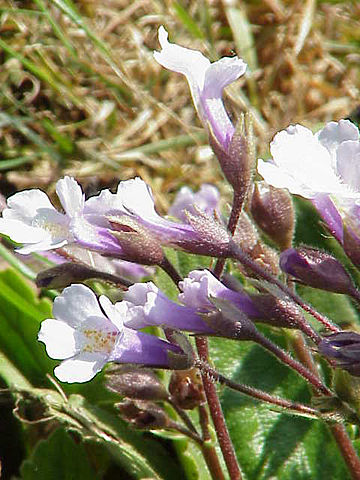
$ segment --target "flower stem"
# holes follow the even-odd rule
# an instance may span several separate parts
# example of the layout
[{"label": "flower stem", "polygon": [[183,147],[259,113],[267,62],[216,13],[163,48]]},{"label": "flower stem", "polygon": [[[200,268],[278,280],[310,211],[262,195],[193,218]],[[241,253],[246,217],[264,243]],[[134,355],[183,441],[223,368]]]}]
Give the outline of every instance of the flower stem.
[{"label": "flower stem", "polygon": [[[348,468],[353,480],[360,480],[360,460],[346,431],[343,425],[339,424],[328,424],[330,430],[336,442],[344,460]],[[310,351],[306,347],[305,341],[301,334],[298,334],[293,341],[293,344],[297,354],[303,363],[317,376],[318,374],[315,363]]]},{"label": "flower stem", "polygon": [[168,260],[166,256],[164,256],[162,261],[159,265],[169,276],[172,279],[177,287],[178,283],[182,280],[182,278],[170,261]]},{"label": "flower stem", "polygon": [[309,415],[313,417],[319,417],[320,415],[319,411],[302,403],[295,402],[275,396],[271,395],[266,392],[257,389],[247,385],[239,384],[222,375],[205,363],[206,362],[199,361],[196,365],[202,373],[207,374],[213,380],[225,385],[234,390],[256,399],[288,410],[292,410],[304,415]]},{"label": "flower stem", "polygon": [[360,480],[360,460],[348,435],[344,426],[340,424],[335,424],[333,425],[329,425],[329,427],[342,455],[345,462],[348,468],[353,480]]},{"label": "flower stem", "polygon": [[[307,304],[294,292],[288,287],[254,261],[238,246],[232,241],[230,241],[229,248],[229,256],[237,260],[242,264],[253,271],[257,275],[270,283],[274,284],[304,310],[309,313],[328,329],[334,332],[340,331],[339,327],[335,325],[325,316],[316,311],[313,307]],[[321,336],[316,333],[307,323],[298,321],[298,327],[317,344],[321,341]]]},{"label": "flower stem", "polygon": [[[216,386],[206,373],[202,371],[202,378],[205,392],[211,416],[219,443],[227,468],[231,480],[241,480],[242,477],[240,469],[227,427],[217,393]],[[208,344],[207,339],[200,337],[195,337],[196,345],[199,356],[202,362],[208,363]]]},{"label": "flower stem", "polygon": [[290,367],[294,370],[301,376],[309,382],[318,392],[324,395],[332,396],[332,392],[323,384],[317,375],[316,375],[301,363],[290,356],[287,352],[283,350],[260,333],[258,332],[256,337],[254,340],[264,348],[272,353],[282,362]]},{"label": "flower stem", "polygon": [[[235,232],[241,213],[243,204],[245,199],[245,195],[234,191],[233,202],[231,211],[230,216],[228,222],[227,228],[231,235],[233,236]],[[220,278],[222,274],[225,264],[227,258],[219,258],[217,261],[213,271],[214,275],[218,278]]]},{"label": "flower stem", "polygon": [[182,409],[169,397],[167,401],[174,409],[182,420],[189,430],[197,434],[199,434],[198,433],[193,423],[190,418],[184,410]]}]

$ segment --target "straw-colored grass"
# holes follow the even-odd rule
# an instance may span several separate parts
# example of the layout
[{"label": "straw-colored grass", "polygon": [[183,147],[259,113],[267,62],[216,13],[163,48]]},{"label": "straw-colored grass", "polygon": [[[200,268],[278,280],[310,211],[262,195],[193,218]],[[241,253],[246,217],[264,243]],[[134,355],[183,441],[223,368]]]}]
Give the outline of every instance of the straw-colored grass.
[{"label": "straw-colored grass", "polygon": [[244,58],[250,66],[249,73],[226,90],[226,104],[235,121],[241,111],[252,110],[258,155],[267,155],[269,141],[274,133],[292,123],[300,122],[312,127],[327,121],[347,117],[357,105],[359,93],[359,6],[354,2],[337,3],[267,0],[263,2],[136,0],[78,1],[73,4],[68,0],[35,0],[26,2],[4,1],[0,10],[0,98],[1,192],[6,195],[17,190],[38,186],[51,192],[57,179],[64,174],[73,175],[92,193],[105,186],[114,186],[118,180],[140,175],[154,187],[160,209],[166,209],[174,191],[184,183],[195,187],[205,181],[220,184],[221,175],[207,145],[206,137],[196,116],[184,77],[165,70],[153,60],[152,51],[158,48],[157,29],[161,23],[168,29],[171,41],[202,51],[212,59],[236,53]]}]

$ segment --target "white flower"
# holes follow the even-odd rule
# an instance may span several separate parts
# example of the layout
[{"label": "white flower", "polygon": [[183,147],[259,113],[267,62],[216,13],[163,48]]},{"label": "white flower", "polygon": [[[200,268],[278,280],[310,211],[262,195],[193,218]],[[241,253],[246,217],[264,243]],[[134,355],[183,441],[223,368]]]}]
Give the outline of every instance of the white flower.
[{"label": "white flower", "polygon": [[245,73],[246,65],[243,61],[237,57],[226,57],[212,63],[198,51],[193,50],[173,44],[168,41],[168,34],[162,25],[159,29],[159,40],[162,50],[159,52],[154,52],[154,57],[157,62],[166,68],[175,72],[185,75],[189,84],[193,101],[201,120],[206,128],[210,127],[221,145],[226,147],[234,132],[234,128],[227,114],[222,101],[222,94],[225,87],[236,80]]},{"label": "white flower", "polygon": [[42,322],[38,337],[39,341],[45,343],[47,353],[51,358],[65,360],[54,371],[57,378],[63,382],[86,382],[93,378],[103,367],[110,358],[116,343],[121,335],[122,327],[122,322],[115,308],[107,297],[103,296],[98,301],[95,294],[87,287],[83,285],[73,285],[63,290],[62,294],[55,299],[53,309],[54,319],[48,319]]},{"label": "white flower", "polygon": [[124,312],[122,308],[117,308],[107,297],[102,296],[98,299],[91,289],[83,285],[77,284],[67,288],[55,299],[53,309],[54,319],[47,319],[42,322],[37,339],[45,344],[47,353],[51,358],[64,360],[59,366],[54,369],[54,373],[61,382],[86,382],[92,379],[104,366],[108,362],[139,364],[163,368],[168,368],[172,360],[168,353],[184,354],[180,348],[155,336],[133,330],[123,325]]},{"label": "white flower", "polygon": [[10,197],[7,201],[7,207],[3,212],[0,221],[0,233],[8,236],[15,242],[24,244],[23,248],[17,249],[18,253],[25,254],[38,251],[44,251],[61,247],[74,241],[70,230],[70,224],[72,220],[81,216],[84,205],[84,196],[80,187],[74,179],[67,176],[56,183],[56,191],[65,212],[61,213],[56,210],[45,193],[37,189],[29,190],[17,193]]},{"label": "white flower", "polygon": [[258,170],[268,184],[280,188],[287,188],[291,193],[300,195],[306,198],[313,199],[320,195],[329,194],[340,200],[360,198],[360,146],[358,129],[348,120],[341,120],[337,122],[330,122],[315,135],[308,129],[300,125],[291,126],[275,135],[270,147],[272,158],[270,162],[258,161]]}]

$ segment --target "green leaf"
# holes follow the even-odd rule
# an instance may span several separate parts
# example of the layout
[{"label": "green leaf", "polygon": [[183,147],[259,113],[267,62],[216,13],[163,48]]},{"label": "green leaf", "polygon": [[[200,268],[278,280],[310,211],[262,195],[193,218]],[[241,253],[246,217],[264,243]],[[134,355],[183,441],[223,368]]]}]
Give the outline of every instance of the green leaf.
[{"label": "green leaf", "polygon": [[[310,304],[318,311],[329,317],[334,322],[341,326],[347,326],[351,324],[359,327],[359,321],[357,313],[350,299],[345,295],[333,293],[301,285],[299,285],[296,290],[302,298],[308,303]],[[309,315],[307,315],[308,320],[312,322],[315,325],[319,326],[318,322],[314,322],[313,318]]]},{"label": "green leaf", "polygon": [[69,480],[78,479],[95,480],[99,478],[91,464],[90,460],[87,455],[86,450],[83,444],[76,443],[64,429],[60,428],[55,431],[47,440],[41,440],[37,445],[35,450],[29,460],[25,460],[21,467],[22,480]]},{"label": "green leaf", "polygon": [[[349,479],[348,471],[327,426],[320,421],[289,415],[229,389],[224,387],[221,391],[221,402],[238,458],[247,480],[258,480],[275,478],[279,480],[309,479],[320,480],[331,478]],[[278,396],[306,403],[310,403],[310,392],[305,382],[295,373],[282,364],[274,357],[259,347],[249,342],[236,342],[228,340],[211,339],[211,356],[219,371],[237,382],[253,386]],[[266,335],[284,347],[284,337],[280,334],[272,334],[270,329],[264,328]]]},{"label": "green leaf", "polygon": [[44,300],[38,301],[35,296],[34,292],[24,280],[16,273],[12,270],[0,271],[0,350],[23,375],[32,383],[36,385],[47,383],[46,377],[46,373],[51,372],[54,364],[47,356],[37,339],[37,335],[40,327],[40,322],[51,315],[51,304]]}]

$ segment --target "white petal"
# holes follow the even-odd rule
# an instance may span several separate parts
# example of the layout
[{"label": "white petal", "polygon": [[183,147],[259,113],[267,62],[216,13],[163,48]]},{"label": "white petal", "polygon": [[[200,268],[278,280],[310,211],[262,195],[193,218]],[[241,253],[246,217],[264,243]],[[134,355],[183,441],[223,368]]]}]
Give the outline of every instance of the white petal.
[{"label": "white petal", "polygon": [[104,366],[108,360],[108,356],[101,354],[87,353],[83,353],[73,358],[66,360],[54,369],[54,374],[61,382],[74,383],[82,383],[91,380]]},{"label": "white petal", "polygon": [[297,179],[292,175],[276,165],[270,161],[265,162],[265,161],[259,158],[257,169],[259,173],[265,180],[268,184],[274,187],[279,188],[285,188],[289,190],[292,194],[300,195],[304,197],[310,199],[316,196],[317,192],[303,184]]},{"label": "white petal", "polygon": [[120,197],[117,195],[112,193],[110,190],[106,189],[101,191],[99,195],[89,198],[85,203],[84,212],[87,216],[88,214],[95,215],[104,215],[108,214],[113,210],[121,210],[123,209]]},{"label": "white petal", "polygon": [[[338,194],[345,193],[347,189],[342,185],[333,168],[332,158],[329,152],[317,139],[310,130],[300,125],[289,126],[286,130],[279,132],[271,143],[270,148],[273,158],[273,163],[280,168],[283,176],[282,181],[292,176],[292,178],[288,185],[280,185],[284,188],[288,188],[293,193],[297,193],[309,197],[307,192],[330,193]],[[268,171],[266,178],[263,165],[263,175],[268,184],[279,187],[279,182],[272,178],[270,180]]]},{"label": "white petal", "polygon": [[74,329],[64,322],[53,319],[47,319],[42,322],[40,330],[38,334],[38,340],[45,344],[47,353],[50,358],[59,359],[66,359],[72,357],[77,353],[74,335]]},{"label": "white petal", "polygon": [[236,57],[225,57],[211,64],[206,71],[203,91],[203,95],[210,98],[221,98],[223,90],[226,86],[232,83],[245,73],[247,66],[243,60],[235,56]]},{"label": "white petal", "polygon": [[123,323],[126,327],[131,328],[137,330],[149,326],[149,320],[146,315],[143,306],[138,306],[130,302],[124,300],[120,302],[117,302],[115,306],[118,312],[119,316],[121,316]]},{"label": "white petal", "polygon": [[75,328],[85,321],[88,317],[93,316],[102,317],[106,319],[101,310],[95,293],[89,288],[84,285],[76,284],[64,289],[61,295],[54,299],[53,314],[56,319],[61,320],[66,323]]},{"label": "white petal", "polygon": [[345,141],[338,146],[336,153],[336,161],[337,171],[345,183],[351,187],[355,192],[360,192],[360,141],[352,141],[348,140],[350,141]]},{"label": "white petal", "polygon": [[351,140],[355,141],[359,139],[359,132],[356,126],[348,120],[341,120],[338,122],[330,122],[321,130],[317,134],[319,142],[332,154],[333,160],[335,160],[335,153],[338,146],[344,141]]},{"label": "white petal", "polygon": [[191,90],[196,89],[203,89],[205,78],[205,73],[211,62],[207,58],[203,56],[201,52],[182,47],[172,43],[168,42],[168,34],[162,25],[159,29],[159,42],[162,48],[161,52],[154,52],[154,57],[156,61],[164,67],[172,71],[183,74],[187,77]]},{"label": "white petal", "polygon": [[42,228],[34,227],[30,226],[22,221],[9,219],[5,218],[0,218],[0,233],[9,236],[14,242],[21,243],[34,243],[41,242],[45,240],[50,240],[52,236]]},{"label": "white petal", "polygon": [[27,190],[15,194],[7,199],[7,204],[8,208],[3,211],[3,218],[22,220],[26,223],[30,224],[32,218],[36,216],[40,208],[55,210],[48,197],[45,193],[37,189]]},{"label": "white petal", "polygon": [[145,219],[150,219],[161,222],[164,220],[155,212],[154,201],[150,187],[140,178],[136,176],[136,178],[120,182],[118,186],[117,193],[121,202],[125,209],[134,214]]},{"label": "white petal", "polygon": [[123,327],[123,320],[119,312],[116,307],[109,299],[109,298],[104,295],[103,295],[99,297],[99,302],[106,315],[109,319],[115,326],[117,330],[121,331]]},{"label": "white petal", "polygon": [[22,255],[27,255],[31,253],[38,252],[44,252],[55,249],[60,248],[66,245],[67,245],[68,241],[64,240],[59,242],[54,242],[51,238],[48,240],[28,245],[16,249],[16,253],[18,253]]},{"label": "white petal", "polygon": [[79,184],[72,177],[66,176],[57,182],[56,187],[56,192],[65,211],[68,216],[73,217],[79,215],[83,212],[84,204],[84,196],[81,188]]},{"label": "white petal", "polygon": [[149,292],[153,292],[158,295],[159,290],[157,286],[152,282],[147,282],[145,283],[137,283],[129,287],[127,291],[124,295],[124,300],[131,302],[135,305],[144,306],[147,300],[148,294]]}]

